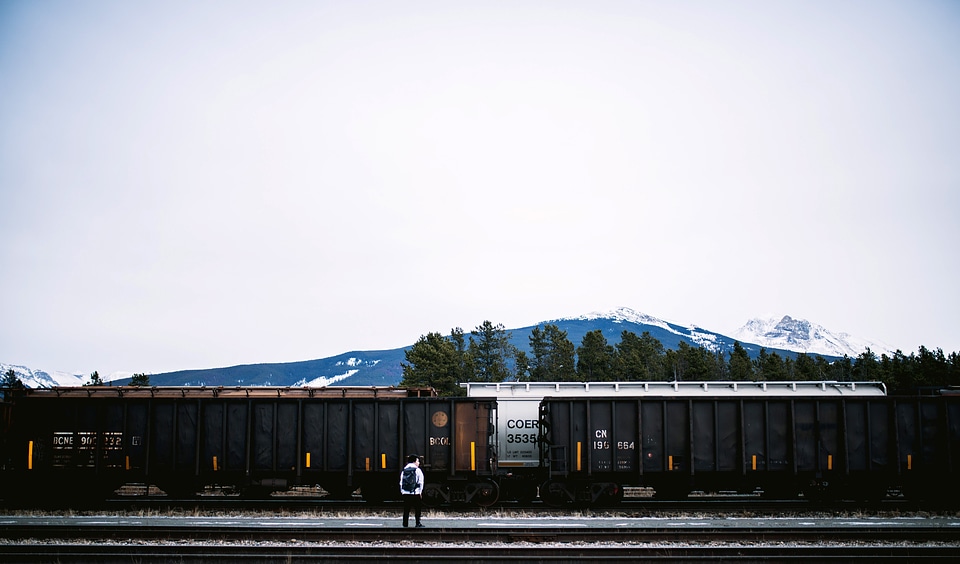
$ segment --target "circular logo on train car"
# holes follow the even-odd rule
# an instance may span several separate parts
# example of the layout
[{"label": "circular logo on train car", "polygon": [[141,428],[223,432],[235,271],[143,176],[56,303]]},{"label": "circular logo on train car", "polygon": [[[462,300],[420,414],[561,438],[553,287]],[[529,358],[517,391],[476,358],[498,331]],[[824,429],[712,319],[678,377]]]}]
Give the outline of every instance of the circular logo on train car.
[{"label": "circular logo on train car", "polygon": [[447,425],[448,421],[448,417],[446,413],[441,411],[433,413],[432,422],[436,427],[441,428]]}]

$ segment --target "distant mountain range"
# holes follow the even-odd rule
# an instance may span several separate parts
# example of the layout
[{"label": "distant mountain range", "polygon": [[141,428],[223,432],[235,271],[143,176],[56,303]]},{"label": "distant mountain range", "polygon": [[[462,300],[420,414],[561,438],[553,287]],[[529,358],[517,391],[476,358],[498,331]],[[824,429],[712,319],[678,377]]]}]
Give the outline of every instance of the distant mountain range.
[{"label": "distant mountain range", "polygon": [[[730,337],[698,327],[675,324],[626,308],[619,308],[611,311],[591,313],[577,317],[545,321],[532,326],[508,330],[513,345],[529,353],[529,337],[533,328],[547,324],[554,324],[567,333],[568,339],[578,347],[587,332],[600,330],[611,345],[619,344],[621,332],[629,331],[639,335],[648,332],[668,349],[677,349],[682,341],[693,347],[703,347],[715,352],[729,353],[738,340],[752,358],[763,349],[793,358],[799,352],[831,359],[858,356],[868,348],[877,355],[894,353],[887,346],[843,333],[832,332],[819,325],[787,316],[777,319],[752,319]],[[409,347],[376,351],[355,351],[323,359],[296,362],[244,365],[222,368],[181,371],[150,375],[151,385],[228,386],[327,386],[331,385],[382,386],[397,385],[402,377],[401,363],[405,361],[405,352]],[[0,363],[0,372],[5,373],[12,368],[24,384],[30,387],[70,386],[81,385],[89,380],[89,374],[73,374],[30,369],[25,367]],[[118,384],[129,382],[130,374],[101,376],[104,380],[111,379]]]}]

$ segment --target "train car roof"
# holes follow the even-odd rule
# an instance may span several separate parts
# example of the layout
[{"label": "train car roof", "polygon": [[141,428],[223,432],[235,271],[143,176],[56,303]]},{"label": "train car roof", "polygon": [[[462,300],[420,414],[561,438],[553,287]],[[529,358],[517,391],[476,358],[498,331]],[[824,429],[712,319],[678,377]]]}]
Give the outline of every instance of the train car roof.
[{"label": "train car roof", "polygon": [[84,386],[74,387],[28,388],[17,392],[29,397],[38,397],[163,398],[277,398],[293,399],[322,397],[327,398],[390,398],[437,397],[436,391],[432,388],[401,388],[388,386],[351,387],[347,386],[310,387],[204,386]]},{"label": "train car roof", "polygon": [[879,382],[800,381],[796,382],[772,381],[761,382],[743,381],[659,382],[510,382],[496,383],[476,382],[460,383],[461,387],[465,388],[469,397],[525,398],[597,396],[652,397],[749,396],[886,396],[886,386]]}]

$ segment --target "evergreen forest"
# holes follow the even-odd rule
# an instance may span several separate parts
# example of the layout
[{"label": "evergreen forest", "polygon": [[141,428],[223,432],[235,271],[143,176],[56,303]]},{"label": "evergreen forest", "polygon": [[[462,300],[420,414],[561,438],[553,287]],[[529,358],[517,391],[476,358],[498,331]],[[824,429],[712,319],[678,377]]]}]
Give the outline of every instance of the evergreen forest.
[{"label": "evergreen forest", "polygon": [[469,334],[457,327],[447,336],[434,332],[423,336],[405,352],[400,385],[408,387],[434,387],[441,396],[463,395],[459,382],[550,381],[832,381],[884,382],[890,395],[912,394],[950,386],[960,386],[960,356],[956,351],[947,355],[940,349],[932,350],[920,345],[918,352],[907,355],[898,350],[893,356],[877,355],[868,348],[855,358],[827,359],[821,356],[798,353],[794,359],[764,349],[753,359],[738,342],[730,353],[714,352],[682,342],[676,350],[665,349],[661,342],[646,332],[639,336],[629,331],[623,331],[620,342],[611,346],[600,330],[588,332],[578,346],[570,341],[566,332],[551,324],[535,327],[529,336],[529,353],[510,344],[511,335],[502,325],[486,321]]}]

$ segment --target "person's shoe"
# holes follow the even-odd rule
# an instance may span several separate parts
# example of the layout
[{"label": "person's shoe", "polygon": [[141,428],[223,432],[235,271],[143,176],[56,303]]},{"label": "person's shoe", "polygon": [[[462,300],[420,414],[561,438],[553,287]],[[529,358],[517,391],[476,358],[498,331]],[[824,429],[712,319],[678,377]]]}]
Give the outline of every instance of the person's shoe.
[{"label": "person's shoe", "polygon": [[408,523],[403,523],[402,526],[406,528],[407,526],[408,528]]},{"label": "person's shoe", "polygon": [[417,523],[415,527],[418,528],[425,528],[423,524],[421,523]]}]

